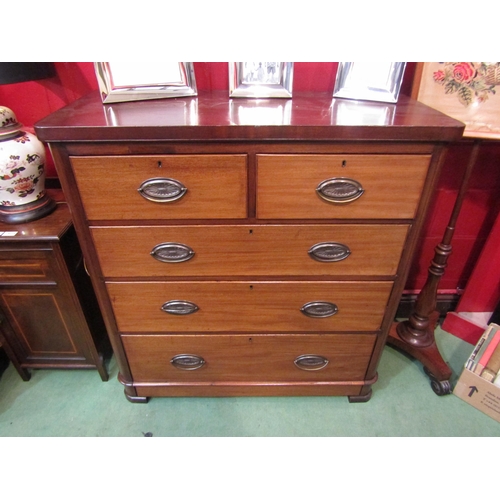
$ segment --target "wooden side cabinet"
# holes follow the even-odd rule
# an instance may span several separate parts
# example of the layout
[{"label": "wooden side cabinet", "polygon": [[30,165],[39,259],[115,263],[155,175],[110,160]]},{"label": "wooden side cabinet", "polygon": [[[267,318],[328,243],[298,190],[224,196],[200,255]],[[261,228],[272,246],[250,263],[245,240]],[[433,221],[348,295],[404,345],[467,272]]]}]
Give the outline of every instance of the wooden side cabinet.
[{"label": "wooden side cabinet", "polygon": [[90,280],[86,272],[82,255],[67,204],[61,201],[53,213],[42,219],[19,225],[0,224],[0,343],[23,379],[30,380],[29,369],[50,368],[64,368],[97,369],[103,381],[109,380],[104,361],[110,351],[109,342],[104,324]]}]

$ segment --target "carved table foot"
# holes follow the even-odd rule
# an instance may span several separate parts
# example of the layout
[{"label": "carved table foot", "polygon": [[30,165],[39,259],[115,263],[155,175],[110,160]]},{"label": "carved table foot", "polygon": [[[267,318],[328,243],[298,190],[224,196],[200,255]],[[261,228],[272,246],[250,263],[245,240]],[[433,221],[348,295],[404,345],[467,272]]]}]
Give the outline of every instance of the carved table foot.
[{"label": "carved table foot", "polygon": [[443,359],[435,342],[433,333],[438,319],[438,313],[434,313],[431,318],[431,325],[428,330],[432,333],[432,341],[429,346],[421,347],[413,345],[402,339],[398,333],[398,325],[401,329],[401,323],[396,322],[392,325],[387,342],[390,346],[404,352],[414,358],[422,364],[425,372],[429,377],[431,381],[431,387],[436,394],[440,396],[451,393],[451,386],[449,380],[452,376],[452,372],[449,366]]}]

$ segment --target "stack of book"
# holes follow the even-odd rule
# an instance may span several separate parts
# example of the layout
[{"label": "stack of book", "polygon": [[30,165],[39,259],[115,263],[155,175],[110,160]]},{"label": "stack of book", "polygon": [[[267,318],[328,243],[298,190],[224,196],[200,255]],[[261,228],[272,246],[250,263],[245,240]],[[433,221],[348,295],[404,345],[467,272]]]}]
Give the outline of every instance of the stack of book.
[{"label": "stack of book", "polygon": [[491,323],[486,329],[467,360],[463,371],[455,387],[453,393],[468,403],[500,422],[500,326],[495,323]]}]

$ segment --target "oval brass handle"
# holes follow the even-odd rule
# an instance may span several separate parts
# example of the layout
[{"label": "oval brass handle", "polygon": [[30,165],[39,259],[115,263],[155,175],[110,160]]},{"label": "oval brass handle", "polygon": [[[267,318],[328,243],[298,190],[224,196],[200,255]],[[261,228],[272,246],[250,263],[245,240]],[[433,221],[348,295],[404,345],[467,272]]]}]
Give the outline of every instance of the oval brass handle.
[{"label": "oval brass handle", "polygon": [[313,245],[308,251],[309,256],[313,259],[320,262],[337,262],[341,261],[345,259],[349,256],[351,252],[348,246],[340,243],[332,242],[324,242]]},{"label": "oval brass handle", "polygon": [[320,370],[324,368],[328,365],[329,361],[328,359],[322,356],[318,355],[301,355],[294,360],[294,364],[300,369],[307,371],[315,371]]},{"label": "oval brass handle", "polygon": [[138,192],[146,199],[155,202],[163,203],[166,202],[172,202],[180,199],[186,194],[187,188],[180,182],[174,179],[166,178],[152,178],[143,182],[138,189]]},{"label": "oval brass handle", "polygon": [[329,317],[334,315],[338,312],[338,308],[336,304],[330,302],[322,301],[316,301],[304,304],[300,310],[303,314],[309,317],[314,318],[324,318]]},{"label": "oval brass handle", "polygon": [[177,300],[173,300],[167,302],[163,304],[161,308],[164,312],[175,315],[187,315],[192,314],[199,310],[199,307],[195,304],[191,302],[187,301]]},{"label": "oval brass handle", "polygon": [[188,354],[181,354],[173,357],[170,362],[174,367],[178,369],[190,371],[198,369],[205,365],[205,360],[200,356]]},{"label": "oval brass handle", "polygon": [[167,242],[156,245],[151,251],[150,253],[157,261],[168,263],[178,263],[187,261],[194,257],[195,253],[193,249],[187,245],[173,242]]},{"label": "oval brass handle", "polygon": [[332,178],[321,182],[316,189],[317,194],[323,199],[329,202],[336,203],[346,203],[354,201],[360,197],[364,193],[364,189],[359,182],[352,179],[339,177],[340,178]]},{"label": "oval brass handle", "polygon": [[188,314],[192,314],[201,309],[195,304],[186,300],[170,300],[161,306],[161,310],[169,314],[174,314],[178,316],[184,316]]}]

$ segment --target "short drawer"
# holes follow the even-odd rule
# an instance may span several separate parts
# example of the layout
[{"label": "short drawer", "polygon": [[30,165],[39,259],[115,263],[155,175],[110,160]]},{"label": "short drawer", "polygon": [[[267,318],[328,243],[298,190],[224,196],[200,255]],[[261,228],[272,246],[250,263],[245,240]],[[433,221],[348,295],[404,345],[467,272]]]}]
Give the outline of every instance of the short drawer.
[{"label": "short drawer", "polygon": [[107,286],[118,328],[122,332],[267,332],[372,331],[380,329],[389,295],[392,289],[392,282],[249,282],[202,282],[187,281],[183,282],[108,282]]},{"label": "short drawer", "polygon": [[338,334],[320,335],[309,335],[191,335],[182,336],[162,335],[122,335],[122,339],[134,382],[185,383],[204,382],[251,382],[274,381],[278,382],[355,381],[363,380],[373,349],[376,338],[376,334],[362,334],[344,335]]},{"label": "short drawer", "polygon": [[396,274],[408,230],[408,225],[339,225],[280,225],[182,226],[107,227],[92,227],[91,231],[97,250],[103,273],[105,277],[216,276],[247,276],[251,275],[270,276],[319,276],[323,275],[348,276],[391,276]]},{"label": "short drawer", "polygon": [[23,251],[17,250],[15,251],[0,251],[0,282],[9,283],[29,283],[34,282],[51,283],[55,282],[56,278],[54,272],[51,268],[49,259],[52,253],[51,251]]},{"label": "short drawer", "polygon": [[196,219],[241,218],[247,217],[247,162],[246,155],[173,155],[171,156],[111,156],[71,157],[72,166],[87,217],[91,220]]},{"label": "short drawer", "polygon": [[302,218],[313,219],[409,219],[414,218],[425,180],[431,157],[427,155],[258,155],[257,160],[258,175],[257,180],[257,217],[263,219],[281,218],[286,219]]}]

